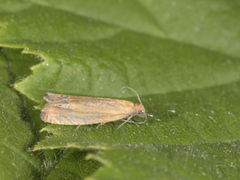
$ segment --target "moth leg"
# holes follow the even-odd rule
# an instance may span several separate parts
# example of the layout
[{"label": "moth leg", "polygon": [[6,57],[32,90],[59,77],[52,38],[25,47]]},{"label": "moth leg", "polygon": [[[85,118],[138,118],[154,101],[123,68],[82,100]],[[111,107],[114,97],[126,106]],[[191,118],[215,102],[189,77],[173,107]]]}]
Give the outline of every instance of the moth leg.
[{"label": "moth leg", "polygon": [[140,122],[142,120],[138,119],[133,118],[134,121]]},{"label": "moth leg", "polygon": [[99,125],[95,128],[97,129],[102,125],[106,124],[105,123],[102,123],[98,124]]},{"label": "moth leg", "polygon": [[78,125],[76,129],[75,128],[75,132],[76,134],[77,129],[82,125]]},{"label": "moth leg", "polygon": [[130,122],[133,122],[129,120],[132,120],[130,119],[134,116],[132,115],[130,115],[127,120],[124,121],[117,129],[117,130],[126,123],[130,121]]},{"label": "moth leg", "polygon": [[120,121],[125,121],[123,122],[128,121],[128,123],[133,123],[138,126],[139,126],[137,122],[131,120],[127,121],[129,120],[122,120]]},{"label": "moth leg", "polygon": [[138,122],[135,123],[140,124],[142,124],[146,122],[147,121],[142,121],[139,119],[133,119]]},{"label": "moth leg", "polygon": [[128,122],[133,123],[138,126],[140,125],[138,125],[139,123],[134,122],[136,121],[130,121]]},{"label": "moth leg", "polygon": [[142,124],[146,122],[146,120],[142,121],[139,119],[135,119],[134,117],[134,121],[138,121],[134,123],[138,124]]},{"label": "moth leg", "polygon": [[146,123],[147,119],[146,117],[144,121],[137,122],[138,124],[142,124]]}]

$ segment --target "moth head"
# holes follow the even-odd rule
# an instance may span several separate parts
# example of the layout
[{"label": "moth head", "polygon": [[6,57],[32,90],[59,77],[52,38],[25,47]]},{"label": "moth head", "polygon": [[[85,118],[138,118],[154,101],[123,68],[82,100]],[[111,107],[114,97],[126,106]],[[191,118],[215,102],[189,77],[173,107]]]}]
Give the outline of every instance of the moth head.
[{"label": "moth head", "polygon": [[136,116],[137,114],[137,116],[145,118],[146,119],[142,122],[137,123],[140,124],[141,124],[146,122],[147,120],[147,112],[145,108],[142,104],[135,104],[135,108],[137,112]]},{"label": "moth head", "polygon": [[137,116],[144,117],[146,116],[146,111],[145,107],[141,104],[138,105],[138,103],[136,108],[137,110]]},{"label": "moth head", "polygon": [[145,108],[142,104],[135,104],[136,114],[136,115],[140,117],[144,117],[145,119],[144,123],[146,121],[147,117],[147,112]]}]

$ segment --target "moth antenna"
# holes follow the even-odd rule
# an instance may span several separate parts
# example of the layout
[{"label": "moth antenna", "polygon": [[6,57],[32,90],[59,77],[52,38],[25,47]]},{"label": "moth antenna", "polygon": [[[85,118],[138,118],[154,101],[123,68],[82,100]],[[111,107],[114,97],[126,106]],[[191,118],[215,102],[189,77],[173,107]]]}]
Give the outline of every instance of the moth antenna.
[{"label": "moth antenna", "polygon": [[129,89],[134,92],[137,96],[140,103],[141,105],[142,103],[142,102],[139,95],[138,94],[135,90],[127,86],[123,86],[121,89],[116,92],[112,94],[112,96],[120,91],[125,88]]}]

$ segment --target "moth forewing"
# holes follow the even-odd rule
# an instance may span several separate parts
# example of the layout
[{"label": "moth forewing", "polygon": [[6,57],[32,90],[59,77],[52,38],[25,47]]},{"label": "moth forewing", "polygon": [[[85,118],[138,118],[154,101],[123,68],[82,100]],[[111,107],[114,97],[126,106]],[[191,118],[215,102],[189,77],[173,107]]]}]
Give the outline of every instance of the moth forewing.
[{"label": "moth forewing", "polygon": [[45,94],[44,95],[44,100],[46,100],[48,102],[55,102],[59,101],[62,102],[70,100],[69,99],[69,95],[65,95],[59,94],[49,93],[49,92]]},{"label": "moth forewing", "polygon": [[[46,104],[42,110],[41,117],[44,121],[56,124],[75,125],[83,125],[92,124],[105,123],[115,121],[126,118],[132,114],[137,115],[135,108],[135,104],[129,101],[115,99],[103,98],[82,97],[74,96],[68,96],[70,97],[65,96],[63,101],[53,99],[53,94],[51,93],[51,97],[51,101]],[[66,101],[67,98],[70,101]],[[46,98],[50,99],[50,98],[46,97]],[[55,96],[58,97],[58,95]]]},{"label": "moth forewing", "polygon": [[141,117],[145,117],[145,123],[147,119],[146,112],[144,107],[141,102],[139,95],[131,88],[125,86],[121,89],[126,88],[131,89],[138,97],[140,104],[135,104],[129,101],[121,100],[117,99],[103,98],[85,97],[77,96],[63,95],[59,94],[47,93],[44,96],[44,98],[47,102],[43,108],[41,114],[41,119],[46,122],[57,124],[68,125],[81,125],[100,124],[104,124],[108,122],[111,122],[119,120],[124,120],[126,121],[117,128],[119,128],[127,122],[129,122],[132,117],[137,115]]}]

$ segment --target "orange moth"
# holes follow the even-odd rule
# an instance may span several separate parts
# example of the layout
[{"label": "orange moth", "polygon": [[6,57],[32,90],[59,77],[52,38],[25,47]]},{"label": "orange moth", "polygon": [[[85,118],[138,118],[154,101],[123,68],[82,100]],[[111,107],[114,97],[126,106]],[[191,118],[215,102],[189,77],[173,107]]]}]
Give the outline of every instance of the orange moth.
[{"label": "orange moth", "polygon": [[70,125],[79,125],[78,127],[82,125],[86,125],[97,124],[102,125],[106,123],[121,120],[125,121],[116,129],[118,129],[127,122],[137,123],[131,120],[135,115],[146,118],[143,122],[136,122],[139,124],[147,122],[147,114],[144,106],[143,106],[140,98],[136,91],[129,87],[125,86],[115,93],[120,91],[125,88],[132,90],[137,96],[140,104],[135,104],[129,101],[122,100],[116,99],[104,98],[86,97],[66,95],[47,93],[44,96],[44,98],[47,102],[43,108],[41,112],[41,118],[43,121],[55,124]]}]

